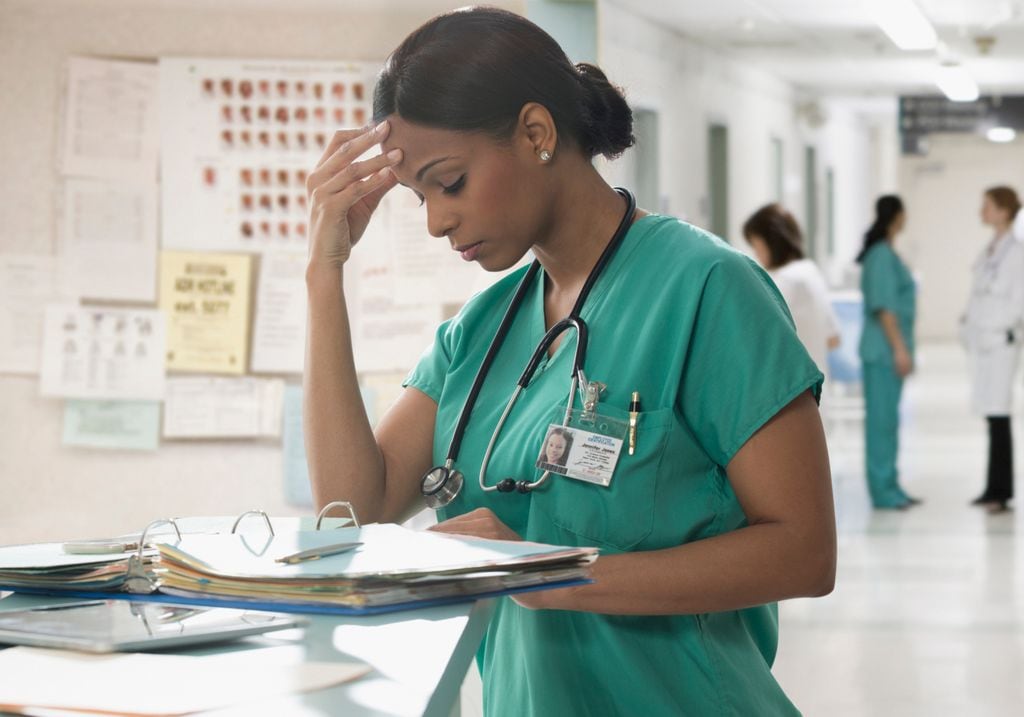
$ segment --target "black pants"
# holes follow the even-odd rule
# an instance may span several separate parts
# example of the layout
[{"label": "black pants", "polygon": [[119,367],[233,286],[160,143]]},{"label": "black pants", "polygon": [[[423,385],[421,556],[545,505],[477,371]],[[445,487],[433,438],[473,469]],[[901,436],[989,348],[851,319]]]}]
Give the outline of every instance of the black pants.
[{"label": "black pants", "polygon": [[989,458],[987,480],[987,485],[983,495],[987,499],[995,501],[1009,501],[1013,496],[1013,455],[1010,416],[989,416],[987,419],[989,431]]}]

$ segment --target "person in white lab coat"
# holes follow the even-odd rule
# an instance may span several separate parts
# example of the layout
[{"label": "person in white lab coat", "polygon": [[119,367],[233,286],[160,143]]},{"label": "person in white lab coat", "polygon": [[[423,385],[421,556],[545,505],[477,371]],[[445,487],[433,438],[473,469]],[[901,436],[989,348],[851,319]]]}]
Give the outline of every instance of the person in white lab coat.
[{"label": "person in white lab coat", "polygon": [[1006,186],[989,188],[984,195],[981,213],[982,222],[993,228],[994,235],[973,266],[973,281],[966,311],[961,320],[961,339],[968,353],[972,375],[972,403],[975,411],[987,419],[989,431],[989,458],[986,487],[983,493],[974,500],[972,504],[985,506],[992,512],[1008,511],[1007,503],[1013,496],[1013,455],[1010,417],[1013,397],[1013,385],[1024,335],[1024,245],[1014,234],[1013,225],[1022,205],[1015,191]]},{"label": "person in white lab coat", "polygon": [[743,227],[744,236],[753,249],[758,262],[767,270],[785,299],[794,321],[798,336],[820,370],[827,375],[827,353],[840,345],[838,321],[830,302],[824,277],[814,261],[805,257],[801,232],[798,224],[790,212],[778,204],[772,203],[761,208],[748,218]]}]

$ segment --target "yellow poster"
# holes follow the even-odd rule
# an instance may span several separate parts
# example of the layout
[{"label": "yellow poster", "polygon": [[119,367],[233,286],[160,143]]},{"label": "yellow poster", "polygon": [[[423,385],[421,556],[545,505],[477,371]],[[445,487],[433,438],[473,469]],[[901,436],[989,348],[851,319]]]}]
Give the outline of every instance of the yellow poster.
[{"label": "yellow poster", "polygon": [[160,308],[165,313],[167,322],[167,369],[171,371],[188,371],[231,374],[246,373],[250,308],[251,265],[252,257],[247,255],[192,253],[163,251],[161,258],[160,285]]}]

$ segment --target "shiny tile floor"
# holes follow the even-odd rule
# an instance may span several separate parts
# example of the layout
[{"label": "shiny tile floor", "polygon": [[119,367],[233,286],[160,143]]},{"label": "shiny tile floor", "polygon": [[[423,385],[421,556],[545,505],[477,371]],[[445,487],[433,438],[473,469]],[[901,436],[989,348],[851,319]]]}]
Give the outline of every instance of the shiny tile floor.
[{"label": "shiny tile floor", "polygon": [[[969,414],[966,363],[958,346],[928,345],[921,347],[918,372],[908,384],[902,406],[901,469],[906,490],[926,503],[904,513],[871,511],[864,480],[862,407],[857,398],[833,395],[826,404],[839,534],[839,566],[835,592],[822,599],[789,601],[781,606],[781,639],[775,674],[798,707],[809,717],[1004,717],[1024,715],[1024,520],[1012,512],[994,517],[966,504],[981,491],[987,444],[983,421]],[[479,679],[473,669],[462,691],[462,717],[481,715]],[[1016,463],[1024,466],[1024,419],[1018,419],[1015,429]],[[1016,416],[1024,416],[1024,395],[1018,395]]]},{"label": "shiny tile floor", "polygon": [[[854,399],[834,398],[828,424],[839,533],[839,565],[835,592],[823,599],[791,601],[780,606],[781,640],[775,671],[780,682],[805,715],[827,715],[831,717],[969,715],[973,717],[1024,715],[1024,550],[1024,520],[1013,512],[992,517],[966,504],[981,491],[987,445],[983,422],[969,413],[966,364],[958,346],[935,345],[922,347],[917,375],[908,383],[902,407],[901,468],[905,490],[926,502],[906,513],[871,511],[863,476],[863,424]],[[1018,418],[1014,433],[1018,468],[1024,461],[1024,432]]]}]

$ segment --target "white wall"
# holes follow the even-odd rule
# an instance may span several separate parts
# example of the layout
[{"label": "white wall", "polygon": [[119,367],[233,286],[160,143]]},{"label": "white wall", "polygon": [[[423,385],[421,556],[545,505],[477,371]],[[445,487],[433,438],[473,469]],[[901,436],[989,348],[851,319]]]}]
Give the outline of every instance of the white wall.
[{"label": "white wall", "polygon": [[1003,145],[990,143],[980,136],[961,134],[957,135],[934,135],[929,138],[929,154],[923,157],[903,157],[900,163],[900,183],[908,215],[907,230],[898,240],[897,250],[903,255],[920,281],[917,332],[919,339],[951,340],[955,338],[958,320],[964,309],[971,281],[970,267],[991,236],[991,231],[980,222],[979,213],[984,189],[999,184],[1008,184],[1021,193],[1024,188],[1024,139]]},{"label": "white wall", "polygon": [[[707,224],[707,124],[722,123],[729,127],[729,238],[735,245],[745,247],[740,228],[748,215],[774,198],[771,137],[784,141],[785,204],[804,223],[804,147],[810,143],[818,148],[819,217],[818,246],[825,247],[825,167],[832,166],[836,179],[836,264],[848,263],[856,251],[870,205],[872,162],[885,162],[876,156],[879,143],[872,138],[872,129],[878,120],[866,117],[859,107],[848,102],[805,96],[783,80],[624,10],[611,0],[599,1],[599,62],[614,83],[623,86],[632,105],[656,110],[660,114],[660,143],[663,159],[658,180],[669,212],[700,225]],[[798,108],[815,101],[828,119],[822,127],[812,127]],[[612,164],[604,168],[611,181],[624,181],[626,169]]]},{"label": "white wall", "polygon": [[[358,14],[343,9],[356,3],[302,2],[202,2],[198,0],[4,0],[0,7],[0,95],[3,99],[0,133],[0,251],[48,254],[55,250],[56,143],[62,67],[69,54],[80,54],[119,58],[155,58],[162,55],[380,60],[410,31],[445,5],[438,1],[410,10],[412,4],[366,3]],[[61,447],[62,401],[39,399],[36,379],[0,375],[0,543],[55,539],[131,530],[159,516],[195,514],[221,515],[258,507],[283,516],[297,511],[284,504],[280,445],[272,442],[221,442],[164,444],[156,454],[110,453]],[[503,6],[522,11],[522,2],[498,2]]]}]

